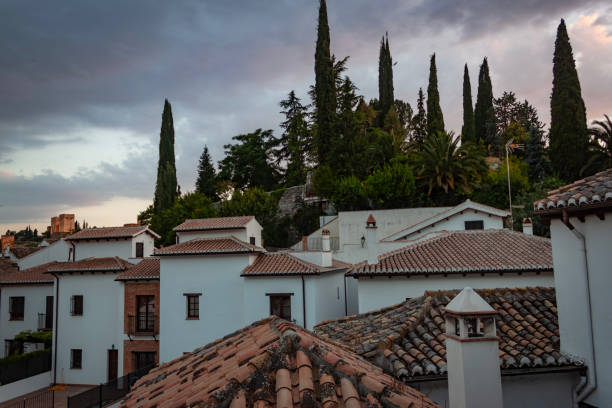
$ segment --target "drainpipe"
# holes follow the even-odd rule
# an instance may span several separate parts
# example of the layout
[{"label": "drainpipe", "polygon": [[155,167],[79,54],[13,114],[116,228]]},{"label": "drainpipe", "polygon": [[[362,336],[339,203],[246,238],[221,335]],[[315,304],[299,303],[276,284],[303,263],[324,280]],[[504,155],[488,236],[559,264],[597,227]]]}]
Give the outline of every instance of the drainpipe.
[{"label": "drainpipe", "polygon": [[302,290],[303,310],[303,321],[305,330],[307,328],[306,317],[306,307],[305,288],[305,284],[304,277],[305,276],[301,275],[302,285]]},{"label": "drainpipe", "polygon": [[344,275],[344,300],[345,312],[345,316],[349,315],[348,314],[347,298],[347,294],[346,273]]},{"label": "drainpipe", "polygon": [[54,344],[54,356],[53,354],[54,361],[53,368],[54,366],[53,381],[53,385],[57,384],[56,378],[57,370],[57,351],[58,339],[57,341],[58,335],[58,320],[59,290],[59,279],[56,274],[52,273],[54,277],[56,282],[55,305],[55,316],[54,335],[55,339]]},{"label": "drainpipe", "polygon": [[587,381],[581,381],[575,391],[575,402],[576,404],[585,400],[597,387],[597,375],[595,351],[593,331],[592,314],[592,307],[590,281],[588,261],[588,255],[586,241],[584,235],[571,224],[567,211],[564,209],[562,212],[562,223],[582,242],[586,284],[586,296],[588,304],[588,309],[587,320],[589,328],[588,334],[591,351],[591,363],[587,372]]}]

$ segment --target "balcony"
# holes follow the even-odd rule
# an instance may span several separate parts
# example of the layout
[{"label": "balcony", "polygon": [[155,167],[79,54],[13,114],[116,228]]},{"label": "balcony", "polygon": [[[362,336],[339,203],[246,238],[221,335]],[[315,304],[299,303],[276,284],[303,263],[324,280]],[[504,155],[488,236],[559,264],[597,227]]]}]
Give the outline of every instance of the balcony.
[{"label": "balcony", "polygon": [[156,317],[154,314],[146,313],[138,313],[137,315],[128,315],[128,327],[127,334],[130,335],[140,336],[145,335],[154,335],[158,334],[158,328],[156,322]]},{"label": "balcony", "polygon": [[38,331],[48,331],[52,330],[53,326],[53,319],[51,314],[42,313],[38,313]]}]

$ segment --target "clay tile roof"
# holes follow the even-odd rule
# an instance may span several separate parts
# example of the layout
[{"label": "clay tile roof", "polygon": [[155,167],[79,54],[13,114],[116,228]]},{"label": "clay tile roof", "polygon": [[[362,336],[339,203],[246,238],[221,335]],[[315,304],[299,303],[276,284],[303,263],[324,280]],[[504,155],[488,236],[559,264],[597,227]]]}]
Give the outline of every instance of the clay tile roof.
[{"label": "clay tile roof", "polygon": [[242,273],[242,276],[264,276],[287,275],[318,275],[325,272],[341,269],[350,269],[353,265],[336,260],[332,260],[332,267],[323,267],[300,259],[292,254],[283,252],[281,253],[267,253],[259,255],[254,263],[245,268]]},{"label": "clay tile roof", "polygon": [[102,258],[89,258],[72,262],[58,262],[48,268],[48,273],[82,272],[119,272],[124,271],[130,268],[132,264],[122,258],[116,257],[104,257]]},{"label": "clay tile roof", "polygon": [[146,226],[123,226],[121,227],[112,227],[92,228],[84,229],[65,238],[67,240],[77,241],[78,240],[101,239],[109,239],[130,238],[146,231],[157,238],[160,237]]},{"label": "clay tile roof", "polygon": [[17,264],[12,261],[11,260],[11,259],[7,257],[2,257],[0,254],[0,276],[5,273],[9,273],[16,272],[19,270]]},{"label": "clay tile roof", "polygon": [[123,272],[118,274],[115,280],[121,281],[134,280],[150,280],[154,279],[159,280],[160,276],[160,263],[159,259],[155,258],[145,258],[138,263]]},{"label": "clay tile roof", "polygon": [[[350,347],[353,351],[378,364],[403,381],[413,377],[446,375],[446,362],[444,308],[460,291],[441,291],[437,292],[427,292],[424,296],[376,311],[324,322],[315,327],[316,333],[322,337]],[[561,353],[556,301],[554,288],[539,288],[475,290],[497,312],[496,325],[500,339],[499,346],[500,365],[502,369],[527,369],[554,367],[571,367],[581,364]]]},{"label": "clay tile roof", "polygon": [[234,217],[207,218],[201,219],[189,219],[174,228],[173,231],[198,231],[207,230],[230,229],[239,229],[246,228],[246,224],[253,220],[254,216],[238,216]]},{"label": "clay tile roof", "polygon": [[357,276],[408,274],[427,274],[480,273],[518,271],[552,271],[553,267],[550,239],[508,230],[487,229],[489,230],[446,231],[436,236],[379,256],[378,264],[369,266],[366,262],[356,265],[352,275]]},{"label": "clay tile roof", "polygon": [[154,255],[158,256],[177,255],[198,255],[217,254],[240,253],[250,253],[265,252],[265,249],[240,240],[233,236],[225,238],[207,239],[196,239],[154,250]]},{"label": "clay tile roof", "polygon": [[52,262],[19,271],[17,270],[0,274],[0,285],[27,284],[53,284],[54,277],[46,273],[49,267],[57,263],[58,262]]},{"label": "clay tile roof", "polygon": [[313,333],[275,317],[259,321],[225,337],[158,367],[137,381],[132,390],[121,403],[120,407],[212,407],[225,406],[233,408],[260,407],[278,408],[283,407],[373,407],[390,406],[419,408],[424,407],[438,407],[428,397],[412,388],[401,384],[361,357],[343,347],[321,339]]},{"label": "clay tile roof", "polygon": [[44,247],[29,247],[18,246],[14,247],[9,247],[10,252],[18,259],[24,258],[25,257],[29,255],[42,249]]},{"label": "clay tile roof", "polygon": [[597,205],[604,207],[608,207],[612,206],[612,169],[608,169],[549,192],[548,196],[535,202],[534,207],[536,213],[556,209]]}]

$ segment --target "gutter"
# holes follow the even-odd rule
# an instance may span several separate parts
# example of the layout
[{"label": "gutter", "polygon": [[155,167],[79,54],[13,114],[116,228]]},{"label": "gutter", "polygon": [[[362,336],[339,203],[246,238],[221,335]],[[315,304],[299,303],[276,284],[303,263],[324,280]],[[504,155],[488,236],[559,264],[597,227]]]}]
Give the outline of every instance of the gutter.
[{"label": "gutter", "polygon": [[58,318],[59,296],[59,277],[55,273],[51,273],[54,277],[56,281],[55,305],[55,316],[54,335],[55,339],[54,344],[54,354],[53,356],[54,360],[53,367],[53,385],[57,384],[57,362],[58,330]]},{"label": "gutter", "polygon": [[347,297],[347,287],[346,280],[347,276],[346,273],[343,277],[344,283],[344,300],[345,312],[345,316],[349,315],[348,314]]},{"label": "gutter", "polygon": [[305,284],[304,277],[302,274],[301,278],[302,282],[302,291],[303,311],[303,318],[304,328],[307,329],[306,311],[306,307],[305,288]]},{"label": "gutter", "polygon": [[586,295],[588,308],[587,321],[589,329],[587,334],[590,346],[591,362],[588,367],[587,375],[586,381],[581,381],[576,388],[574,392],[575,397],[574,404],[578,404],[590,396],[597,387],[597,374],[596,359],[594,341],[592,315],[592,307],[590,279],[588,260],[588,254],[585,236],[571,224],[568,213],[563,209],[561,221],[582,243],[585,273],[586,287]]}]

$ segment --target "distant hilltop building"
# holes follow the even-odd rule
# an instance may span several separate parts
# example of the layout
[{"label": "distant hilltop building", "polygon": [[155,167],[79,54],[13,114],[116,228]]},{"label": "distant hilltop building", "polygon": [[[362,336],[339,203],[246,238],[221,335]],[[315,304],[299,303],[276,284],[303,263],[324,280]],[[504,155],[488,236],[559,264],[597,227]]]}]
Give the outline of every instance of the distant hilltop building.
[{"label": "distant hilltop building", "polygon": [[52,238],[57,237],[64,236],[73,232],[75,228],[75,214],[58,214],[60,215],[51,218],[50,226],[47,227],[47,231]]}]

